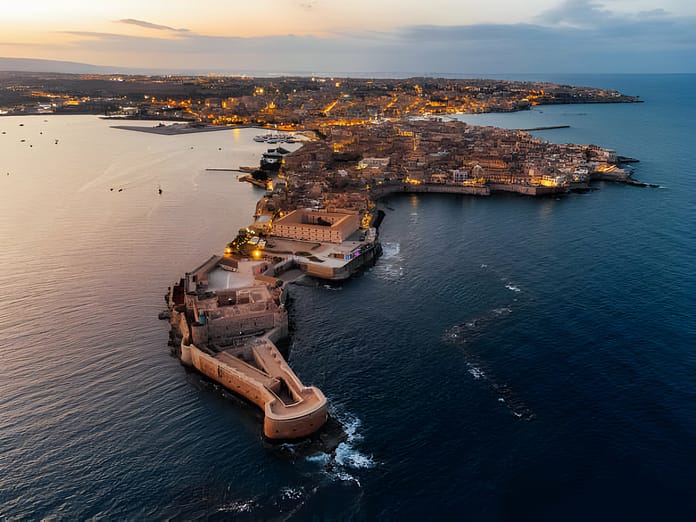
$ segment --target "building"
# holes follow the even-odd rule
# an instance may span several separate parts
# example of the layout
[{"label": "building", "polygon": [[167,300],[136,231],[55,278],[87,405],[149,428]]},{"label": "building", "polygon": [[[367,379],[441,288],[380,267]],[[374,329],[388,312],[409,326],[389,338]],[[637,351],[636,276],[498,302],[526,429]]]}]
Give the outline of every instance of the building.
[{"label": "building", "polygon": [[461,183],[467,180],[468,178],[468,171],[461,169],[456,169],[451,171],[452,173],[452,181],[455,183]]},{"label": "building", "polygon": [[291,212],[285,216],[274,221],[272,227],[272,235],[289,239],[320,242],[341,243],[359,229],[360,219],[358,213],[317,211],[306,209],[300,209]]},{"label": "building", "polygon": [[362,158],[358,164],[358,168],[362,169],[370,167],[371,168],[384,168],[388,166],[390,162],[390,158],[383,158],[370,157],[366,158]]}]

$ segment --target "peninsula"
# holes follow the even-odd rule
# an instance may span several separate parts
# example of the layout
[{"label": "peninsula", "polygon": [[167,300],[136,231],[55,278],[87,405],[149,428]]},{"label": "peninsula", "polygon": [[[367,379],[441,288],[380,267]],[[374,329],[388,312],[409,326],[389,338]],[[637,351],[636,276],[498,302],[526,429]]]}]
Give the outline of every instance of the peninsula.
[{"label": "peninsula", "polygon": [[286,303],[289,284],[303,274],[331,282],[347,279],[358,270],[375,262],[381,252],[378,231],[384,213],[376,209],[379,198],[395,192],[443,192],[487,196],[499,190],[539,196],[586,188],[592,179],[630,180],[629,174],[617,166],[619,158],[614,151],[591,145],[555,145],[533,138],[525,132],[468,126],[462,122],[434,119],[387,121],[357,127],[323,126],[321,133],[294,152],[277,156],[266,193],[257,203],[253,222],[240,230],[236,238],[227,245],[223,255],[214,256],[180,280],[167,294],[173,351],[185,366],[189,366],[260,407],[264,412],[264,435],[270,439],[292,439],[310,435],[320,429],[328,418],[326,397],[316,388],[303,385],[284,360],[274,343],[288,336]]},{"label": "peninsula", "polygon": [[[264,413],[264,437],[277,440],[296,439],[316,433],[328,420],[328,401],[319,388],[305,385],[291,369],[276,344],[288,336],[287,299],[289,283],[305,275],[328,281],[343,281],[380,256],[379,227],[384,214],[376,208],[378,199],[396,192],[435,192],[488,196],[497,192],[513,192],[529,196],[543,196],[588,189],[594,179],[641,185],[622,164],[637,161],[596,145],[552,144],[533,137],[525,131],[472,126],[458,120],[457,113],[521,111],[542,104],[581,103],[633,103],[641,100],[611,90],[533,82],[423,78],[398,79],[201,77],[88,76],[50,74],[0,73],[0,114],[94,113],[121,120],[150,119],[160,122],[150,128],[122,126],[118,128],[174,135],[245,125],[273,130],[254,139],[268,144],[302,141],[304,146],[291,153],[279,146],[264,153],[258,169],[239,166],[237,170],[250,173],[242,178],[268,190],[257,204],[252,223],[240,230],[221,255],[212,256],[173,285],[166,296],[172,349],[180,361],[259,407]],[[182,122],[166,125],[161,120]]]}]

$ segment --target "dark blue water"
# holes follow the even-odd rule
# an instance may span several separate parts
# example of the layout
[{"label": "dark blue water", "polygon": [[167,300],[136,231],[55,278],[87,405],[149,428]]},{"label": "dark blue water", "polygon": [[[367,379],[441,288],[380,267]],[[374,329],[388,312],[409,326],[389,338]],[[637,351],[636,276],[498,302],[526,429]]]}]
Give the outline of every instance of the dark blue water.
[{"label": "dark blue water", "polygon": [[[186,242],[162,221],[157,247],[147,251],[148,269],[136,270],[141,252],[104,259],[117,265],[118,278],[97,278],[100,287],[74,290],[104,307],[70,307],[61,319],[71,327],[30,315],[37,328],[22,323],[22,306],[40,307],[52,290],[43,286],[31,303],[19,296],[4,301],[3,334],[1,381],[4,402],[0,418],[0,517],[110,518],[405,520],[691,520],[696,512],[696,322],[694,318],[696,201],[694,195],[696,75],[639,76],[623,75],[531,78],[612,88],[643,97],[645,104],[540,107],[528,113],[485,116],[483,123],[527,128],[530,123],[569,124],[572,128],[537,133],[547,140],[598,144],[641,159],[634,177],[662,186],[658,190],[600,183],[594,192],[544,199],[507,196],[483,198],[437,195],[391,197],[383,206],[387,213],[381,232],[385,252],[374,267],[338,288],[311,282],[293,287],[291,364],[303,381],[321,387],[350,436],[334,455],[263,444],[259,414],[188,373],[168,355],[166,326],[155,319],[166,285],[180,275],[180,262],[166,262],[177,256],[192,259],[192,248],[221,249],[198,236]],[[224,201],[213,199],[209,209],[186,206],[183,197],[176,228],[209,212],[225,215]],[[32,265],[4,263],[6,281],[26,278]],[[65,267],[59,275],[78,284],[93,278]],[[219,195],[223,184],[202,180],[196,190]],[[51,268],[48,252],[34,270]]]}]

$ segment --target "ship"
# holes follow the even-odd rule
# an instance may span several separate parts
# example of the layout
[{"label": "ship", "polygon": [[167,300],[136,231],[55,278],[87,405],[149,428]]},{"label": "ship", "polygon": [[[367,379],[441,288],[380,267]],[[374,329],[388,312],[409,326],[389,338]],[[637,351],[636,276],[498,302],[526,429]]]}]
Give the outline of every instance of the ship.
[{"label": "ship", "polygon": [[261,170],[272,171],[278,171],[283,163],[283,158],[285,154],[290,152],[280,147],[277,148],[269,149],[268,148],[267,152],[263,153],[260,162],[260,166]]}]

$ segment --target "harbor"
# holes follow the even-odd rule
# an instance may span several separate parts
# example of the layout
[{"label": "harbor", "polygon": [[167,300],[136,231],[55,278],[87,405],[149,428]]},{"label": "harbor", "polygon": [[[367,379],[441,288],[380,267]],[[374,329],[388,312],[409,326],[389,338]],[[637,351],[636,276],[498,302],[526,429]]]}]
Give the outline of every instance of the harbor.
[{"label": "harbor", "polygon": [[[484,157],[469,165],[443,173],[442,162],[450,153],[432,152],[427,157],[440,159],[439,168],[393,179],[388,170],[399,165],[399,158],[366,156],[369,152],[362,148],[338,174],[347,181],[340,191],[324,182],[307,182],[307,177],[327,176],[340,155],[325,153],[326,165],[316,162],[325,143],[316,140],[292,153],[280,147],[263,151],[258,167],[212,168],[208,171],[246,172],[237,178],[267,191],[257,202],[253,219],[225,248],[171,286],[167,299],[172,351],[183,363],[259,408],[263,413],[264,437],[269,440],[301,439],[319,432],[328,419],[328,402],[319,388],[305,385],[292,370],[274,343],[289,339],[287,296],[292,284],[303,276],[330,283],[345,281],[365,267],[372,266],[383,251],[378,232],[384,213],[376,207],[380,199],[399,194],[457,194],[484,197],[507,191],[533,197],[550,196],[588,189],[591,180],[614,181],[645,186],[631,178],[631,172],[619,167],[616,152],[598,147],[566,146],[547,159],[542,155],[551,145],[527,138],[527,134],[464,126],[475,140],[492,140],[490,135],[507,137],[509,149],[529,142],[535,158],[522,176],[500,160]],[[424,137],[427,130],[440,139],[465,124],[429,122],[410,122]],[[279,135],[254,136],[253,141],[268,143]],[[543,160],[552,174],[536,173]],[[400,128],[409,143],[411,136]]]}]

